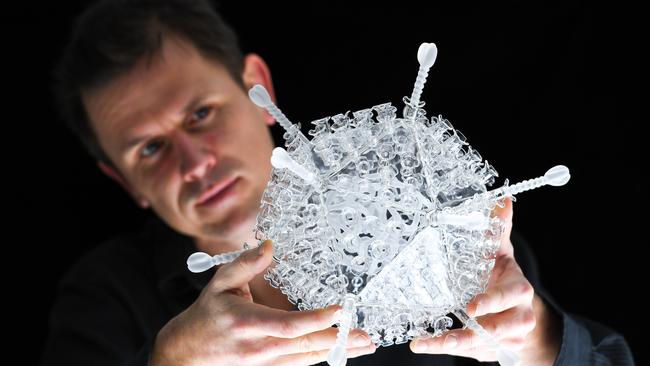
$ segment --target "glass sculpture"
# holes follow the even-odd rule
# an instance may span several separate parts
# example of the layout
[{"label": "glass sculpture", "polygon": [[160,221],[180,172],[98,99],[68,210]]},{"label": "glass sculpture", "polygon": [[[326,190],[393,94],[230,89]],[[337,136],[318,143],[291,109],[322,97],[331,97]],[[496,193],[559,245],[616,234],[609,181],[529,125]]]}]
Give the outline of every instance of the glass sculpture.
[{"label": "glass sculpture", "polygon": [[[285,130],[286,149],[274,148],[271,160],[273,170],[262,200],[255,230],[257,240],[273,239],[275,265],[264,275],[271,285],[278,288],[301,310],[322,308],[334,304],[342,304],[337,341],[328,358],[329,365],[340,366],[346,363],[345,347],[349,330],[355,327],[365,330],[377,346],[388,346],[405,342],[416,337],[442,335],[453,323],[450,313],[496,348],[501,365],[515,365],[519,362],[517,354],[499,345],[464,309],[474,296],[485,291],[494,263],[504,223],[490,214],[505,198],[544,185],[563,186],[570,178],[568,168],[560,165],[549,170],[544,176],[513,185],[487,190],[497,176],[496,170],[468,145],[464,136],[440,115],[427,118],[420,96],[429,71],[437,56],[435,43],[423,43],[416,56],[420,65],[412,95],[403,99],[405,106],[401,117],[397,116],[397,108],[388,103],[357,111],[312,121],[311,140],[276,107],[263,87],[257,84],[248,92],[252,102],[267,110]],[[242,251],[213,256],[196,252],[187,260],[190,271],[199,272],[237,257]]]}]

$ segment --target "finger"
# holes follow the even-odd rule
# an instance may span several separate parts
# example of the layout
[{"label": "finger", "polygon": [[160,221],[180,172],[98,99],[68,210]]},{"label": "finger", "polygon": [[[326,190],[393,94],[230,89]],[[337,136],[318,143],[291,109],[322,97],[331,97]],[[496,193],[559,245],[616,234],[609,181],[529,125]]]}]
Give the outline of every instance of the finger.
[{"label": "finger", "polygon": [[294,338],[329,328],[337,321],[336,312],[342,308],[338,305],[334,305],[323,309],[304,311],[285,311],[255,304],[250,304],[250,308],[246,306],[240,307],[241,313],[238,315],[236,323],[233,327],[239,335],[245,336],[256,335],[261,335],[282,338]]},{"label": "finger", "polygon": [[[306,353],[314,351],[329,350],[336,344],[338,329],[334,328],[329,328],[320,331],[307,334],[299,337],[287,339],[271,337],[266,340],[264,348],[272,354],[279,356],[289,354]],[[354,329],[349,333],[347,345],[348,348],[361,347],[369,346],[371,342],[370,338],[367,333],[359,329]]]},{"label": "finger", "polygon": [[[473,348],[462,348],[451,350],[446,354],[463,357],[473,358],[481,362],[493,362],[498,361],[498,350],[488,345],[481,345]],[[525,347],[525,342],[520,339],[507,339],[499,341],[499,346],[504,347],[515,352],[521,351]]]},{"label": "finger", "polygon": [[270,240],[265,240],[262,245],[256,248],[246,251],[232,262],[221,266],[215,274],[208,285],[208,287],[218,292],[245,287],[256,275],[260,273],[268,267],[272,259],[272,244]]},{"label": "finger", "polygon": [[[459,350],[454,355],[473,358],[479,361],[484,362],[498,361],[498,351],[494,348],[483,346],[479,347]],[[504,339],[499,341],[498,343],[500,347],[504,347],[509,350],[517,353],[522,350],[525,346],[525,340],[518,338],[511,339]]]},{"label": "finger", "polygon": [[458,350],[452,353],[449,353],[450,355],[471,358],[476,360],[480,362],[497,362],[497,352],[495,349],[487,347],[481,347],[479,348],[475,348]]},{"label": "finger", "polygon": [[[311,365],[326,361],[329,350],[324,350],[318,351],[281,356],[271,362],[270,365],[289,366],[296,366]],[[373,343],[364,347],[347,348],[347,359],[354,358],[361,356],[374,353],[376,351],[376,347]]]},{"label": "finger", "polygon": [[498,313],[521,304],[531,303],[534,295],[534,290],[531,284],[521,274],[508,275],[496,285],[488,287],[487,291],[474,297],[467,306],[468,315],[475,317],[491,313]]},{"label": "finger", "polygon": [[415,353],[440,354],[448,354],[472,357],[467,355],[471,352],[482,351],[494,351],[492,344],[488,340],[484,339],[471,329],[456,329],[445,332],[442,336],[437,337],[419,338],[412,340],[409,345],[411,350]]},{"label": "finger", "polygon": [[[482,338],[475,332],[469,329],[459,329],[446,332],[443,336],[437,337],[414,339],[410,344],[411,350],[415,353],[438,354],[447,354],[465,357],[470,357],[483,362],[488,361],[496,361],[497,357],[497,351],[494,347],[491,342]],[[497,342],[499,346],[508,348],[512,350],[520,350],[524,345],[524,340],[518,337],[502,339]]]},{"label": "finger", "polygon": [[507,223],[511,223],[513,216],[513,203],[511,197],[506,197],[504,200],[505,207],[500,207],[498,204],[493,210],[493,216],[498,217]]},{"label": "finger", "polygon": [[510,238],[511,233],[512,229],[513,207],[512,199],[508,197],[504,199],[505,207],[502,208],[497,205],[492,213],[494,217],[499,217],[504,223],[504,229],[499,239],[500,241],[500,245],[496,253],[497,257],[504,255],[508,255],[512,256],[514,250]]},{"label": "finger", "polygon": [[527,339],[525,338],[517,337],[514,337],[510,338],[506,338],[499,340],[499,345],[500,345],[514,351],[520,351],[525,347],[527,343]]},{"label": "finger", "polygon": [[476,319],[487,332],[495,338],[500,341],[504,339],[523,338],[534,329],[536,325],[536,321],[534,313],[531,307],[522,306],[518,306],[499,313],[485,315]]},{"label": "finger", "polygon": [[443,335],[438,337],[420,338],[412,340],[409,346],[414,353],[445,354],[456,354],[465,350],[481,346],[485,346],[485,342],[480,338],[471,329],[457,329],[448,331]]},{"label": "finger", "polygon": [[511,255],[505,255],[496,258],[494,267],[492,271],[490,279],[488,285],[488,287],[497,285],[502,282],[511,281],[517,279],[525,278],[521,269],[515,258]]}]

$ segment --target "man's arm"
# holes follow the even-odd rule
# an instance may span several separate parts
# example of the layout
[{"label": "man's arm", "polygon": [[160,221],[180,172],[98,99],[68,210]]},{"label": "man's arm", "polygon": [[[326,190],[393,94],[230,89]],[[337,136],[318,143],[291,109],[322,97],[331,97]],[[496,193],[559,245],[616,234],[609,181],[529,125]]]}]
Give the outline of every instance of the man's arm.
[{"label": "man's arm", "polygon": [[[581,365],[602,364],[633,365],[631,354],[623,338],[613,332],[602,330],[600,337],[591,337],[592,332],[587,323],[581,323],[551,304],[541,289],[535,262],[531,256],[516,256],[510,234],[512,227],[512,202],[507,200],[505,209],[497,209],[495,213],[505,220],[506,226],[494,267],[486,292],[478,295],[468,304],[467,312],[471,316],[477,317],[477,321],[503,345],[517,352],[521,358],[522,365]],[[474,332],[468,329],[451,330],[441,337],[415,340],[411,344],[411,350],[420,353],[443,353],[473,358],[483,361],[492,361],[496,359],[496,352],[482,341]]]},{"label": "man's arm", "polygon": [[[140,260],[124,246],[127,251],[113,252],[107,257],[94,255],[81,261],[61,282],[57,301],[51,316],[51,331],[41,365],[157,365],[200,364],[223,365],[309,365],[324,361],[330,349],[336,342],[337,330],[331,326],[335,321],[336,306],[318,310],[293,312],[270,308],[253,302],[248,283],[254,276],[266,269],[272,260],[272,244],[268,241],[260,247],[248,251],[231,263],[222,266],[192,305],[176,316],[162,312],[163,306],[157,293],[157,288],[142,253]],[[348,357],[356,357],[375,352],[375,347],[365,332],[355,329],[348,338]]]}]

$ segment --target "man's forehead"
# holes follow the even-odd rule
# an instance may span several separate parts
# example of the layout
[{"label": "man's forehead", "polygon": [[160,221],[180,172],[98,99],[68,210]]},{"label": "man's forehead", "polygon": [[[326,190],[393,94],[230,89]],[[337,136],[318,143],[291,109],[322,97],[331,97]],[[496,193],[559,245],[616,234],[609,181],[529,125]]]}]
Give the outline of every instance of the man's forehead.
[{"label": "man's forehead", "polygon": [[228,84],[230,77],[224,67],[214,61],[205,59],[189,43],[172,39],[164,42],[160,54],[149,60],[143,60],[128,72],[120,76],[101,89],[84,93],[83,99],[92,120],[101,134],[109,134],[109,139],[128,140],[133,139],[133,132],[148,124],[147,121],[162,121],[180,118],[192,101],[211,95],[222,93],[224,85]]}]

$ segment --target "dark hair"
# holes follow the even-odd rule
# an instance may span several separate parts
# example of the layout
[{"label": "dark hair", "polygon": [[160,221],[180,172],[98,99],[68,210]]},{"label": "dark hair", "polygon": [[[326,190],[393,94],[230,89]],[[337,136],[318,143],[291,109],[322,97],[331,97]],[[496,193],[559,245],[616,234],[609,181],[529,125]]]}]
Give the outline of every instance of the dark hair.
[{"label": "dark hair", "polygon": [[243,87],[241,76],[243,57],[235,33],[222,19],[207,0],[101,0],[86,9],[75,21],[69,41],[53,74],[53,91],[58,109],[66,125],[75,134],[93,157],[110,165],[114,166],[101,147],[83,104],[81,97],[81,92],[99,88],[132,69],[144,57],[150,59],[159,53],[164,35],[179,36],[193,44],[204,57],[214,60],[223,65],[234,80]]}]

